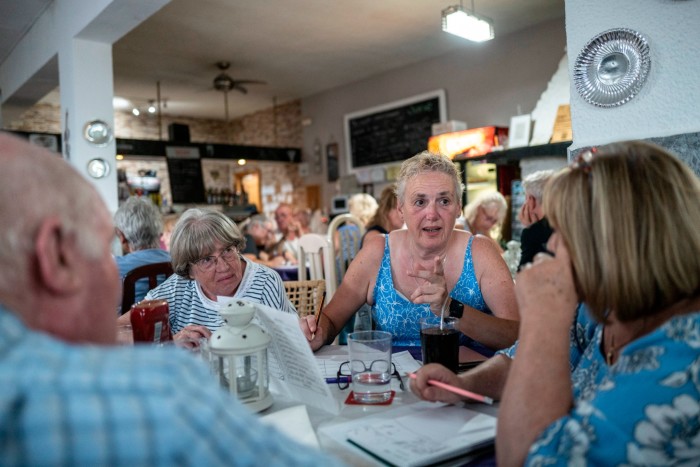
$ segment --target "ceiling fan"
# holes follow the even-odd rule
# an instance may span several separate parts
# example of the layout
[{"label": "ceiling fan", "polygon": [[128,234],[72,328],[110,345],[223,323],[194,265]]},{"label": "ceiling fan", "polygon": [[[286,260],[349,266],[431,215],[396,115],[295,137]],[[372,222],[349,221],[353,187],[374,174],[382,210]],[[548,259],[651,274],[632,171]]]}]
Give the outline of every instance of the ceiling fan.
[{"label": "ceiling fan", "polygon": [[221,72],[214,78],[213,83],[214,89],[223,92],[225,97],[225,117],[227,124],[229,120],[228,92],[234,90],[238,91],[244,94],[248,93],[247,88],[243,85],[258,84],[268,84],[264,81],[258,80],[236,80],[229,76],[226,72],[230,66],[230,62],[226,61],[220,61],[215,64]]}]

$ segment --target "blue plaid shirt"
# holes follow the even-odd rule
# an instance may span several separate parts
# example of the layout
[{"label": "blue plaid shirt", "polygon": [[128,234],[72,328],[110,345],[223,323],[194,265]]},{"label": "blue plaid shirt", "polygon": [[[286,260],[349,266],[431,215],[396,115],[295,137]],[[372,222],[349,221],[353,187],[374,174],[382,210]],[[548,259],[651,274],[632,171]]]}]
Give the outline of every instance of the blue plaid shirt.
[{"label": "blue plaid shirt", "polygon": [[248,410],[218,387],[205,367],[184,352],[147,347],[107,347],[70,345],[28,329],[13,315],[0,305],[0,456],[1,465],[116,465],[143,466],[200,465],[331,465],[339,463],[308,447],[302,447],[271,428],[262,425]]}]

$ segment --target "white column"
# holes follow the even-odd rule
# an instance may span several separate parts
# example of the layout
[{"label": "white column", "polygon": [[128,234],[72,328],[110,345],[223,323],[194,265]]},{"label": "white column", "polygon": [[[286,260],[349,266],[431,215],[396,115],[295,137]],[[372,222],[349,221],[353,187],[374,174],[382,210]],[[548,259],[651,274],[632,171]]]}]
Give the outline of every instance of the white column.
[{"label": "white column", "polygon": [[[116,144],[114,138],[105,146],[101,147],[88,142],[83,136],[85,125],[92,120],[102,120],[114,131],[112,48],[112,44],[73,38],[67,40],[59,49],[59,73],[61,104],[61,114],[63,138],[63,156],[81,173],[96,186],[111,212],[116,211],[118,205],[116,163]],[[91,177],[87,171],[87,163],[94,158],[104,159],[109,165],[109,172],[106,177],[98,179]]]}]

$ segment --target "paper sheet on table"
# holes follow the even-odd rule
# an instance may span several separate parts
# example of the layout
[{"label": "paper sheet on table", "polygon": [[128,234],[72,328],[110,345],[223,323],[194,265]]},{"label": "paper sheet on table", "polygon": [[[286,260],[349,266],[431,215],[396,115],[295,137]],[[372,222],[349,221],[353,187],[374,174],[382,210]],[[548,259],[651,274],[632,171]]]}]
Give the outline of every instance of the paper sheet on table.
[{"label": "paper sheet on table", "polygon": [[305,405],[299,405],[275,412],[261,417],[263,423],[274,427],[285,434],[292,439],[302,444],[320,449],[320,445],[313,428]]},{"label": "paper sheet on table", "polygon": [[[315,355],[319,370],[324,378],[336,378],[340,365],[344,362],[348,360],[347,346],[341,346],[334,348],[327,346],[316,352]],[[402,352],[393,353],[391,358],[399,374],[403,375],[417,371],[421,366],[408,351],[400,351]]]},{"label": "paper sheet on table", "polygon": [[[303,404],[315,407],[333,414],[339,414],[339,405],[331,393],[329,388],[319,370],[307,339],[303,334],[299,325],[299,317],[295,314],[287,313],[256,303],[256,307],[259,311],[254,318],[268,333],[272,338],[268,351],[268,362],[271,391]],[[224,303],[232,298],[219,297],[219,303]]]},{"label": "paper sheet on table", "polygon": [[367,451],[393,465],[402,466],[424,466],[467,454],[475,450],[493,443],[496,429],[496,417],[461,407],[422,401],[366,417],[320,428],[319,432],[321,436],[327,436],[349,449]]}]

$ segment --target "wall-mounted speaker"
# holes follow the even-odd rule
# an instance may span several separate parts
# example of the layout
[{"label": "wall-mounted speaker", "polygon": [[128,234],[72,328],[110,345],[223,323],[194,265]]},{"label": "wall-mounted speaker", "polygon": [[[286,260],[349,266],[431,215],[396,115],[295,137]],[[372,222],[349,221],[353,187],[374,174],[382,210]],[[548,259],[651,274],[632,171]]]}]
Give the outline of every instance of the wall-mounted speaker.
[{"label": "wall-mounted speaker", "polygon": [[188,125],[175,123],[168,124],[169,136],[169,140],[174,142],[190,143],[190,134]]}]

